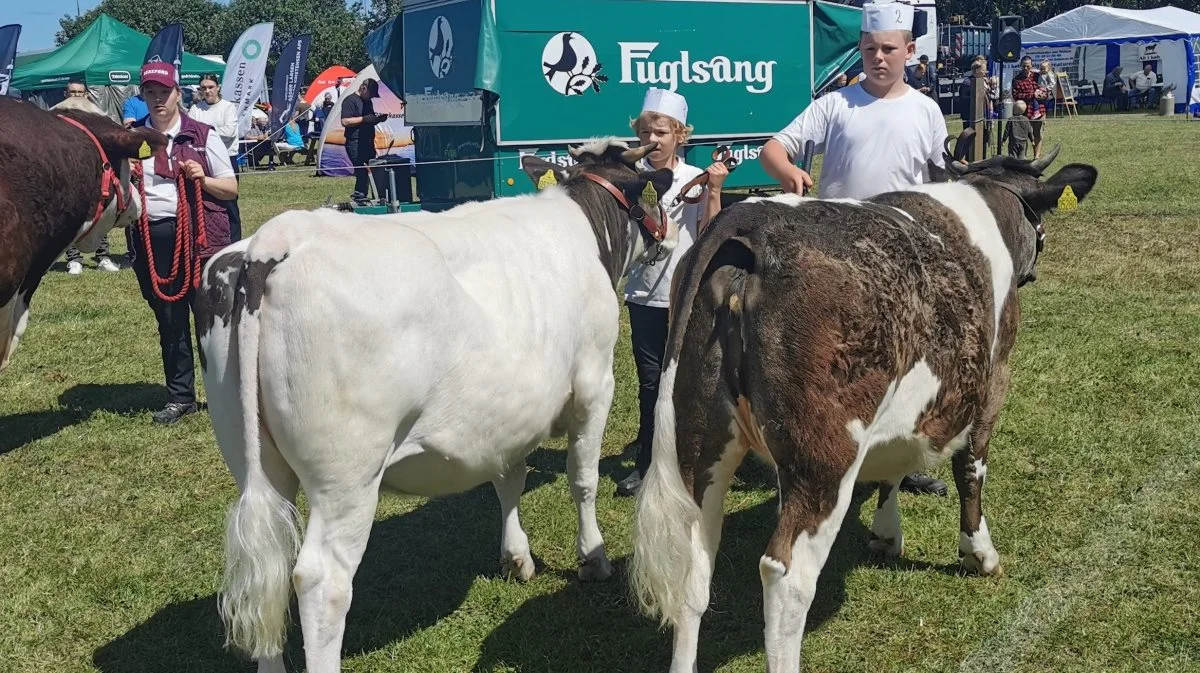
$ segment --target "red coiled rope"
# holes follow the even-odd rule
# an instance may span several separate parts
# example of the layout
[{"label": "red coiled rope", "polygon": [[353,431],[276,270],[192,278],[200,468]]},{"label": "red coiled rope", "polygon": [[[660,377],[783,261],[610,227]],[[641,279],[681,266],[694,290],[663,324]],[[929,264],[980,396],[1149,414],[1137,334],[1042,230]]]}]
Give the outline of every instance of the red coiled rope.
[{"label": "red coiled rope", "polygon": [[[178,196],[175,243],[170,274],[165,278],[158,273],[151,244],[144,180],[139,179],[139,192],[141,200],[141,212],[138,225],[141,235],[153,292],[161,301],[174,302],[183,299],[191,290],[200,288],[202,265],[200,259],[200,250],[207,247],[202,189],[202,179],[198,178],[190,181],[194,189],[196,205],[194,220],[187,195],[188,182],[179,170],[176,178]],[[165,288],[181,279],[181,271],[183,280],[177,293],[168,295]],[[143,178],[141,162],[134,162],[134,173]]]}]

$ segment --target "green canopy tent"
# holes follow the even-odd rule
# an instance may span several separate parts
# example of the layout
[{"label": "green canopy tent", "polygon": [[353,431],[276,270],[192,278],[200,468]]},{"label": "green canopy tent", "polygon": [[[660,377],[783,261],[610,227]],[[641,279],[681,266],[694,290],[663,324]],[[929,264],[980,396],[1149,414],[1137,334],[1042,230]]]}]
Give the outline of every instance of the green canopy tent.
[{"label": "green canopy tent", "polygon": [[[121,102],[128,96],[136,94],[138,75],[151,37],[139,32],[106,14],[101,14],[84,31],[62,46],[49,52],[17,57],[11,84],[22,91],[24,97],[46,107],[60,101],[68,79],[79,78],[85,82],[94,101],[114,118],[119,118]],[[185,52],[180,73],[181,85],[197,84],[202,74],[216,72],[219,76],[225,68],[221,63]]]}]

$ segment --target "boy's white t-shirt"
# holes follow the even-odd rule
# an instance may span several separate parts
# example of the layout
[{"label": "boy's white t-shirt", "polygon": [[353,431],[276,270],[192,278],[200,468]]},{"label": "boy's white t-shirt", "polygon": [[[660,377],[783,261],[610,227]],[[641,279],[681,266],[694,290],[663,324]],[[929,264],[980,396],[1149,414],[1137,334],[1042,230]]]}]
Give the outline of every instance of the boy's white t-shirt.
[{"label": "boy's white t-shirt", "polygon": [[889,99],[875,98],[859,84],[837,90],[816,100],[775,137],[787,150],[791,157],[800,157],[806,140],[815,140],[817,153],[824,153],[819,190],[821,198],[850,198],[861,199],[927,182],[927,159],[944,168],[943,154],[947,131],[942,111],[932,99],[910,88],[900,97]]},{"label": "boy's white t-shirt", "polygon": [[[642,305],[660,308],[668,308],[672,276],[681,258],[697,238],[699,222],[704,212],[705,202],[690,204],[681,201],[678,205],[671,205],[682,186],[705,171],[687,164],[680,158],[673,171],[672,185],[665,195],[660,195],[660,201],[664,204],[668,218],[677,225],[679,232],[677,245],[666,258],[653,265],[633,264],[628,274],[625,289],[625,301]],[[640,170],[654,170],[644,159]],[[703,188],[694,188],[690,196],[698,196]]]}]

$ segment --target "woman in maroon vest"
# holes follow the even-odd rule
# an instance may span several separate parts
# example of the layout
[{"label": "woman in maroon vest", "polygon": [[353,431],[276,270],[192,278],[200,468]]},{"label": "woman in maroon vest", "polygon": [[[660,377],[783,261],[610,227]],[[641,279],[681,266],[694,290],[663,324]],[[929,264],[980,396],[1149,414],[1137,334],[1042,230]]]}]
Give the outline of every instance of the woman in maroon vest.
[{"label": "woman in maroon vest", "polygon": [[225,147],[211,127],[181,114],[177,71],[169,63],[147,63],[141,70],[141,92],[150,114],[135,124],[151,126],[168,137],[167,149],[142,162],[145,179],[148,226],[127,230],[141,292],[156,315],[168,398],[166,406],[152,416],[155,423],[170,424],[197,410],[190,315],[195,294],[193,283],[196,265],[202,264],[230,242],[230,223],[226,203],[237,196],[238,185]]}]

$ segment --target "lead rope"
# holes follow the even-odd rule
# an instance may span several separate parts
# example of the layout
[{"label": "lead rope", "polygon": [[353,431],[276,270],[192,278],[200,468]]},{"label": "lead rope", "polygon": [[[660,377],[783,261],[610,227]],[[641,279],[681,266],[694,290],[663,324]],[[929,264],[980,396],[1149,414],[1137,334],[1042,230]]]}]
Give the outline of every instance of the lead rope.
[{"label": "lead rope", "polygon": [[[164,278],[158,273],[151,244],[144,179],[139,179],[139,194],[142,206],[138,226],[140,230],[153,292],[161,301],[174,302],[181,300],[192,290],[200,287],[202,267],[199,256],[199,250],[207,247],[204,212],[202,200],[202,179],[192,179],[197,204],[194,221],[187,195],[187,182],[180,171],[176,178],[178,195],[175,243],[170,274]],[[177,293],[168,295],[164,289],[181,278],[181,270],[184,281]],[[139,177],[143,177],[143,170],[139,161],[134,170]]]}]

